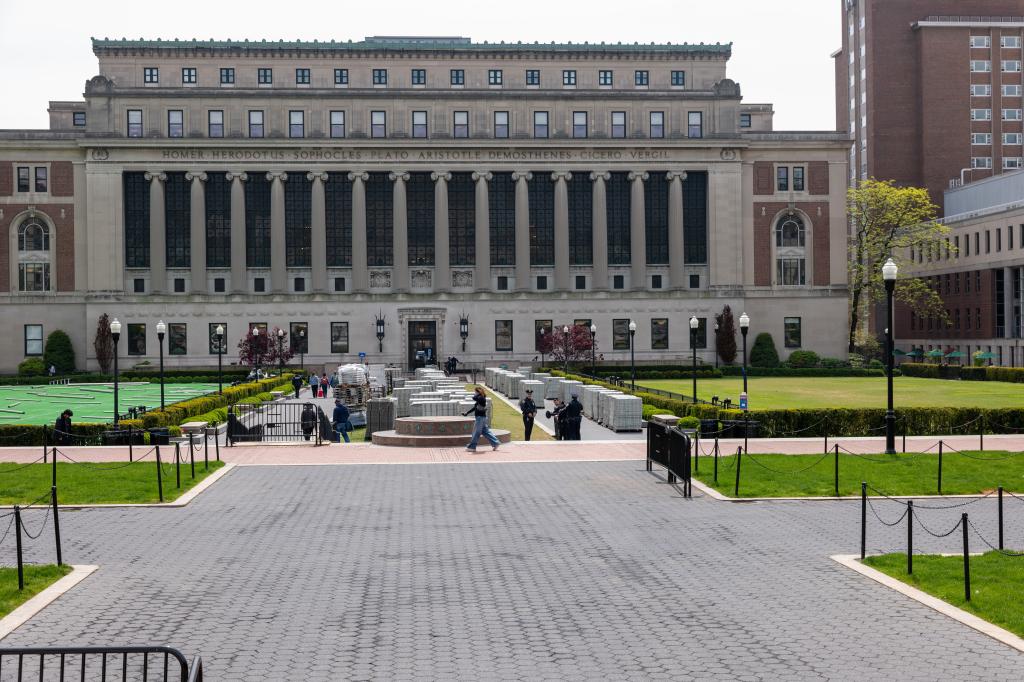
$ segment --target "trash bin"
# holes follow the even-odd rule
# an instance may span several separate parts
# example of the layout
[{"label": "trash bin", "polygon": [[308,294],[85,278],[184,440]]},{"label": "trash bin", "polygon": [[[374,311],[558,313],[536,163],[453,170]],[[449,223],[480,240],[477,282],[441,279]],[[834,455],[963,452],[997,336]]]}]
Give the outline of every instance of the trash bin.
[{"label": "trash bin", "polygon": [[166,427],[149,428],[150,440],[150,445],[169,445],[169,429]]}]

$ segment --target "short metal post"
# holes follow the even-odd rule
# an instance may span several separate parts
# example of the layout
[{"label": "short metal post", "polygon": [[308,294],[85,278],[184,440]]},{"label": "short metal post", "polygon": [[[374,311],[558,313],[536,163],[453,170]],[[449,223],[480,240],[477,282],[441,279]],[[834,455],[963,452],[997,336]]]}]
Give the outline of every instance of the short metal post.
[{"label": "short metal post", "polygon": [[1002,551],[1004,548],[1004,534],[1003,511],[1003,487],[999,485],[998,490],[998,548]]},{"label": "short metal post", "polygon": [[748,443],[749,425],[747,412],[745,410],[744,415],[744,447],[743,445],[744,452],[749,452]]},{"label": "short metal post", "polygon": [[62,565],[62,556],[58,508],[57,488],[54,485],[51,489],[52,510],[54,523],[54,533],[56,549],[57,565]]},{"label": "short metal post", "polygon": [[194,481],[195,477],[195,463],[194,450],[192,446],[192,435],[190,432],[189,437],[189,448],[191,473],[191,477]]},{"label": "short metal post", "polygon": [[835,494],[838,498],[839,494],[839,445],[838,443],[834,445],[834,482]]},{"label": "short metal post", "polygon": [[740,472],[741,460],[743,449],[738,447],[736,457],[737,457],[736,464],[736,471],[734,491],[734,497],[738,497],[738,493],[740,480]]},{"label": "short metal post", "polygon": [[943,442],[942,440],[939,441],[938,460],[938,470],[937,491],[941,496],[942,482],[943,448]]},{"label": "short metal post", "polygon": [[717,485],[718,481],[718,475],[719,453],[719,446],[717,437],[716,435],[716,439],[714,451],[714,481]]},{"label": "short metal post", "polygon": [[694,472],[699,473],[699,458],[700,450],[699,439],[699,435],[696,435],[695,439],[691,441],[692,449],[694,456],[693,463],[694,461]]},{"label": "short metal post", "polygon": [[18,578],[18,590],[24,590],[23,560],[21,530],[21,516],[19,506],[15,504],[14,509],[16,532],[16,554]]},{"label": "short metal post", "polygon": [[965,511],[962,515],[961,523],[962,527],[963,547],[964,573],[964,588],[965,600],[969,602],[971,598],[970,579],[970,565],[969,548],[968,525],[968,515]]},{"label": "short metal post", "polygon": [[157,477],[158,483],[158,487],[159,501],[162,502],[164,501],[162,481],[161,459],[160,456],[159,445],[157,445],[156,448]]},{"label": "short metal post", "polygon": [[651,472],[652,470],[651,450],[653,446],[653,442],[654,436],[652,423],[648,422],[647,429],[646,467],[646,471]]},{"label": "short metal post", "polygon": [[216,461],[220,462],[219,443],[219,435],[215,430],[214,438],[215,442],[215,451]]},{"label": "short metal post", "polygon": [[979,435],[980,451],[984,451],[984,430],[985,420],[984,415],[981,415],[980,420]]},{"label": "short metal post", "polygon": [[866,555],[866,532],[867,510],[867,483],[862,481],[861,496],[862,503],[861,508],[861,560],[865,559]]},{"label": "short metal post", "polygon": [[52,450],[51,467],[51,486],[57,486],[57,467],[58,451],[55,445]]},{"label": "short metal post", "polygon": [[129,450],[129,458],[130,462],[133,461],[133,439],[132,428],[129,424],[128,431],[128,436],[129,444],[128,442]]},{"label": "short metal post", "polygon": [[913,566],[913,501],[911,500],[907,502],[907,571],[908,575],[912,574]]},{"label": "short metal post", "polygon": [[181,485],[180,468],[180,448],[176,447],[175,450],[175,462],[176,484],[176,488],[180,489]]},{"label": "short metal post", "polygon": [[204,428],[204,471],[208,471],[208,467],[209,463],[208,458],[208,445],[209,437],[208,428]]}]

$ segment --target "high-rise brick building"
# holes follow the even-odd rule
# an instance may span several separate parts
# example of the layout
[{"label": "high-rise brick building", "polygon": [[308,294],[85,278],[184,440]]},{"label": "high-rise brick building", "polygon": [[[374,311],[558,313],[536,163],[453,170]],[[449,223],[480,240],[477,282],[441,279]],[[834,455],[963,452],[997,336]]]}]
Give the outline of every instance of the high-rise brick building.
[{"label": "high-rise brick building", "polygon": [[850,131],[856,138],[850,153],[850,180],[876,177],[930,189],[933,201],[942,205],[944,189],[1022,167],[1022,44],[1024,40],[1024,0],[841,0],[844,45],[835,54],[837,129]]}]

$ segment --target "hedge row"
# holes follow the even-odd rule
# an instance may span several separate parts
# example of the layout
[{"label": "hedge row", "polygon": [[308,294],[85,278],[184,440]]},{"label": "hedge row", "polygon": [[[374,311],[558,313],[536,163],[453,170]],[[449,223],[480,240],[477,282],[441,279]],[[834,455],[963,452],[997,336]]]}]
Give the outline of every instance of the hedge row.
[{"label": "hedge row", "polygon": [[[852,368],[848,367],[835,368],[815,367],[811,368],[767,367],[747,367],[747,377],[885,377],[885,369]],[[638,380],[683,379],[693,378],[692,369],[685,364],[670,366],[654,366],[638,367],[636,376]],[[742,376],[742,366],[723,366],[718,369],[699,364],[697,374],[698,379],[717,378],[728,376]],[[629,380],[631,376],[630,367],[597,368],[597,370],[597,376],[602,379],[613,377]],[[544,371],[561,372],[557,368]],[[900,375],[899,370],[895,370],[895,375]]]},{"label": "hedge row", "polygon": [[[6,376],[0,378],[0,385],[47,385],[54,379],[48,376]],[[217,383],[217,375],[198,374],[176,375],[165,375],[164,383]],[[73,383],[110,383],[114,380],[112,376],[98,373],[85,373],[57,377],[71,379]],[[159,383],[159,374],[138,374],[130,376],[119,375],[119,383],[125,383],[144,382]],[[223,377],[224,383],[228,384],[246,378],[246,374],[234,374],[230,375],[225,373]]]},{"label": "hedge row", "polygon": [[140,417],[144,428],[177,425],[219,408],[237,403],[247,398],[263,393],[268,393],[272,390],[281,390],[281,386],[288,386],[292,375],[286,373],[280,377],[267,378],[258,381],[225,388],[222,394],[216,393],[191,399],[168,405],[165,409],[148,411]]},{"label": "hedge row", "polygon": [[906,363],[901,366],[904,375],[925,378],[937,378],[954,380],[985,381],[996,381],[1016,383],[1024,383],[1024,368],[1012,368],[996,366],[985,366],[981,367],[950,365],[939,365],[923,363]]},{"label": "hedge row", "polygon": [[[826,368],[822,367],[808,368],[795,368],[777,367],[773,368],[761,367],[747,367],[747,377],[885,377],[885,369],[847,368]],[[742,376],[742,367],[736,366],[727,366],[720,369],[722,376]]]}]

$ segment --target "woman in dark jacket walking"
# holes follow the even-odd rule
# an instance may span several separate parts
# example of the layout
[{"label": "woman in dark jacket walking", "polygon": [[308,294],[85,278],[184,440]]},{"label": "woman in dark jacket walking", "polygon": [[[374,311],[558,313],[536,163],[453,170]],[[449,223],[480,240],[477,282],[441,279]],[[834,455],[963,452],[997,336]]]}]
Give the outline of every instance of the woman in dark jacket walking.
[{"label": "woman in dark jacket walking", "polygon": [[468,416],[472,413],[475,418],[474,428],[472,438],[466,449],[471,452],[475,452],[479,438],[483,435],[491,444],[494,451],[498,450],[499,446],[499,440],[490,430],[487,423],[487,413],[486,396],[482,387],[475,387],[473,396],[474,406],[463,415]]}]

